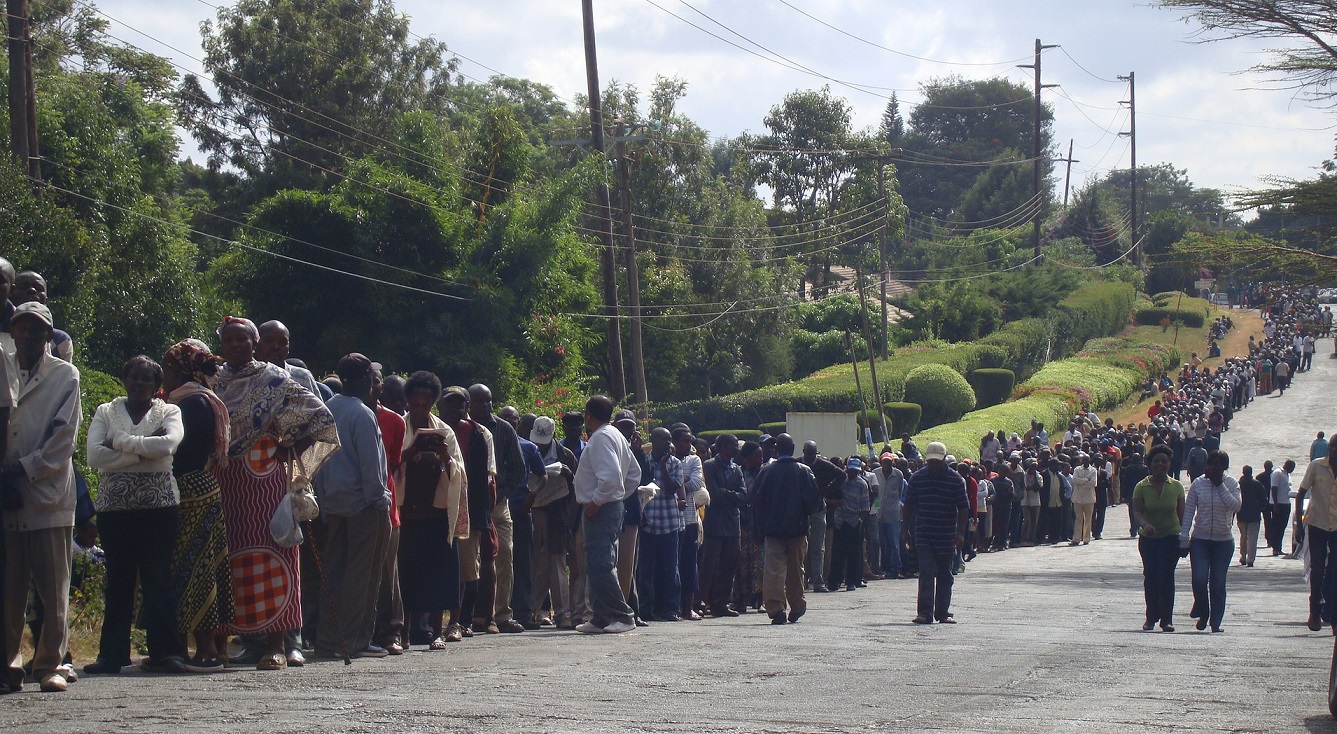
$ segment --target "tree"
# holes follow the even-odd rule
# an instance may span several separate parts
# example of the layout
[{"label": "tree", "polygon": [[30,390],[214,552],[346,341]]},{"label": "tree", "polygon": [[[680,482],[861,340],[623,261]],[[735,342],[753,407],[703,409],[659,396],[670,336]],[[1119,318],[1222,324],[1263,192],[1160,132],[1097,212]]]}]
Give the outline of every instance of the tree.
[{"label": "tree", "polygon": [[381,136],[384,122],[412,109],[443,111],[456,60],[448,58],[445,45],[430,38],[411,43],[408,17],[396,11],[391,0],[239,0],[236,5],[219,9],[216,21],[202,25],[204,66],[218,97],[211,96],[196,75],[186,75],[180,88],[180,121],[208,155],[210,168],[228,164],[252,177],[265,175],[269,192],[292,186],[329,187],[348,156],[357,157],[384,146]]},{"label": "tree", "polygon": [[905,134],[905,123],[900,110],[897,92],[893,92],[883,113],[879,127],[880,138],[891,146],[898,146]]},{"label": "tree", "polygon": [[1280,39],[1296,42],[1290,46],[1270,50],[1271,60],[1252,66],[1254,71],[1272,75],[1320,104],[1332,105],[1337,98],[1337,46],[1337,3],[1332,0],[1160,0],[1163,6],[1184,11],[1202,25],[1210,40],[1251,38]]}]

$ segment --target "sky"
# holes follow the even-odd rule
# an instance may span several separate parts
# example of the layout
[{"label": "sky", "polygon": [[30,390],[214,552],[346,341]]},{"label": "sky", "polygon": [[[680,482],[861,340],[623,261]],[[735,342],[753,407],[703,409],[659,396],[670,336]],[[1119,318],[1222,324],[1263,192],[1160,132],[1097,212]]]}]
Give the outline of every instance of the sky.
[{"label": "sky", "polygon": [[[717,137],[762,131],[764,115],[790,92],[826,85],[853,105],[855,127],[876,126],[894,88],[907,119],[924,81],[954,75],[969,79],[1001,76],[1031,86],[1034,72],[1016,66],[1032,62],[1035,40],[1059,46],[1042,55],[1043,83],[1062,85],[1042,94],[1055,111],[1055,138],[1064,152],[1073,140],[1072,186],[1129,166],[1128,113],[1128,84],[1115,78],[1135,71],[1138,164],[1168,163],[1185,170],[1196,186],[1239,192],[1264,185],[1263,176],[1310,178],[1333,153],[1337,111],[1318,108],[1249,69],[1280,41],[1222,41],[1202,44],[1198,24],[1150,2],[1119,0],[938,0],[594,0],[601,84],[614,79],[648,91],[657,75],[681,77],[689,86],[679,109]],[[580,0],[398,0],[396,8],[410,16],[413,34],[438,38],[459,56],[461,73],[481,81],[499,72],[548,84],[568,102],[586,89]],[[214,16],[221,0],[99,0],[115,37],[171,59],[182,68],[199,72],[199,23]],[[182,153],[195,152],[187,138]]]}]

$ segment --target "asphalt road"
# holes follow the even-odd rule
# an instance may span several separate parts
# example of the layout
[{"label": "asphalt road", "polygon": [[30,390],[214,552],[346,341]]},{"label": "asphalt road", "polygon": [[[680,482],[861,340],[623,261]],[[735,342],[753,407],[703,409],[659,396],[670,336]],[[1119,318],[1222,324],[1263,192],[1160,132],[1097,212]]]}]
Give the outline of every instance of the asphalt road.
[{"label": "asphalt road", "polygon": [[[954,609],[959,625],[914,626],[914,581],[878,581],[857,592],[810,595],[810,612],[797,624],[774,628],[763,615],[653,626],[620,636],[548,631],[474,637],[435,654],[415,650],[402,657],[343,664],[325,660],[283,672],[234,671],[202,676],[152,676],[135,671],[116,677],[86,677],[64,694],[26,693],[0,696],[0,725],[9,731],[78,733],[119,731],[150,732],[832,732],[901,731],[1115,733],[1143,731],[1337,732],[1326,708],[1325,689],[1333,636],[1305,629],[1306,597],[1300,562],[1260,555],[1256,568],[1231,567],[1223,634],[1197,633],[1186,613],[1191,602],[1187,560],[1178,571],[1177,633],[1142,632],[1141,576],[1135,541],[1127,538],[1125,507],[1112,509],[1104,540],[1082,547],[1039,547],[982,555],[957,579]],[[1265,458],[1305,458],[1315,430],[1329,430],[1325,398],[1337,384],[1337,362],[1324,359],[1281,398],[1263,398],[1238,416],[1224,440],[1234,470]]]}]

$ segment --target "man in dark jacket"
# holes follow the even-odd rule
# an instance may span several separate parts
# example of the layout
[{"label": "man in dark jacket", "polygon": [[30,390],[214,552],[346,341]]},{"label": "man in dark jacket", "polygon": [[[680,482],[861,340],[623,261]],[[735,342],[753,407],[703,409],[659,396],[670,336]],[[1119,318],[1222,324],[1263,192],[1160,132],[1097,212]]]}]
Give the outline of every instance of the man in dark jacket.
[{"label": "man in dark jacket", "polygon": [[1125,460],[1126,464],[1120,471],[1120,490],[1122,502],[1128,506],[1130,522],[1130,537],[1138,537],[1138,526],[1132,507],[1132,499],[1134,490],[1138,484],[1149,475],[1149,470],[1143,460],[1140,446],[1134,446]]},{"label": "man in dark jacket", "polygon": [[794,440],[789,434],[780,434],[776,439],[777,460],[763,468],[756,479],[752,494],[755,533],[765,541],[763,568],[763,594],[765,609],[774,624],[785,624],[788,604],[788,622],[796,622],[806,611],[803,589],[803,561],[807,550],[808,518],[822,507],[816,480],[811,469],[794,458]]},{"label": "man in dark jacket", "polygon": [[710,497],[703,523],[704,543],[702,551],[701,576],[701,595],[711,614],[717,617],[737,617],[740,613],[729,608],[727,603],[730,596],[740,557],[740,511],[747,503],[742,471],[734,461],[739,445],[737,438],[730,434],[722,434],[714,441],[715,456],[703,463],[704,484]]}]

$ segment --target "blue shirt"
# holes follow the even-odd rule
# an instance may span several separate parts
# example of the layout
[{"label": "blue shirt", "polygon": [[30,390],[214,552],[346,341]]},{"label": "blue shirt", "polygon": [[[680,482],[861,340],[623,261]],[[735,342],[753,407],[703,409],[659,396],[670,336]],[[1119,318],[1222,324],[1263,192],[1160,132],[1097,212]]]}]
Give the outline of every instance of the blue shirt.
[{"label": "blue shirt", "polygon": [[842,487],[842,504],[835,507],[833,515],[835,527],[842,527],[858,524],[861,518],[861,513],[870,511],[870,489],[866,480],[862,477],[847,478]]},{"label": "blue shirt", "polygon": [[542,457],[536,445],[522,437],[517,436],[522,455],[527,470],[526,475],[526,480],[511,491],[508,497],[511,501],[520,502],[524,500],[528,493],[528,476],[532,474],[542,476],[546,473],[546,469]]},{"label": "blue shirt", "polygon": [[908,481],[908,487],[903,503],[905,507],[914,509],[913,528],[914,543],[918,546],[928,546],[936,552],[949,552],[955,549],[958,530],[959,510],[969,508],[965,482],[959,474],[950,470],[944,470],[941,476],[933,476],[927,466],[913,472]]},{"label": "blue shirt", "polygon": [[353,515],[371,506],[389,509],[390,495],[387,482],[387,464],[380,430],[374,414],[360,399],[343,395],[336,395],[326,405],[333,415],[341,446],[325,463],[315,477],[314,487],[323,513],[344,516]]},{"label": "blue shirt", "polygon": [[1310,457],[1311,462],[1321,458],[1326,458],[1329,454],[1329,442],[1323,438],[1318,438],[1311,444]]}]

